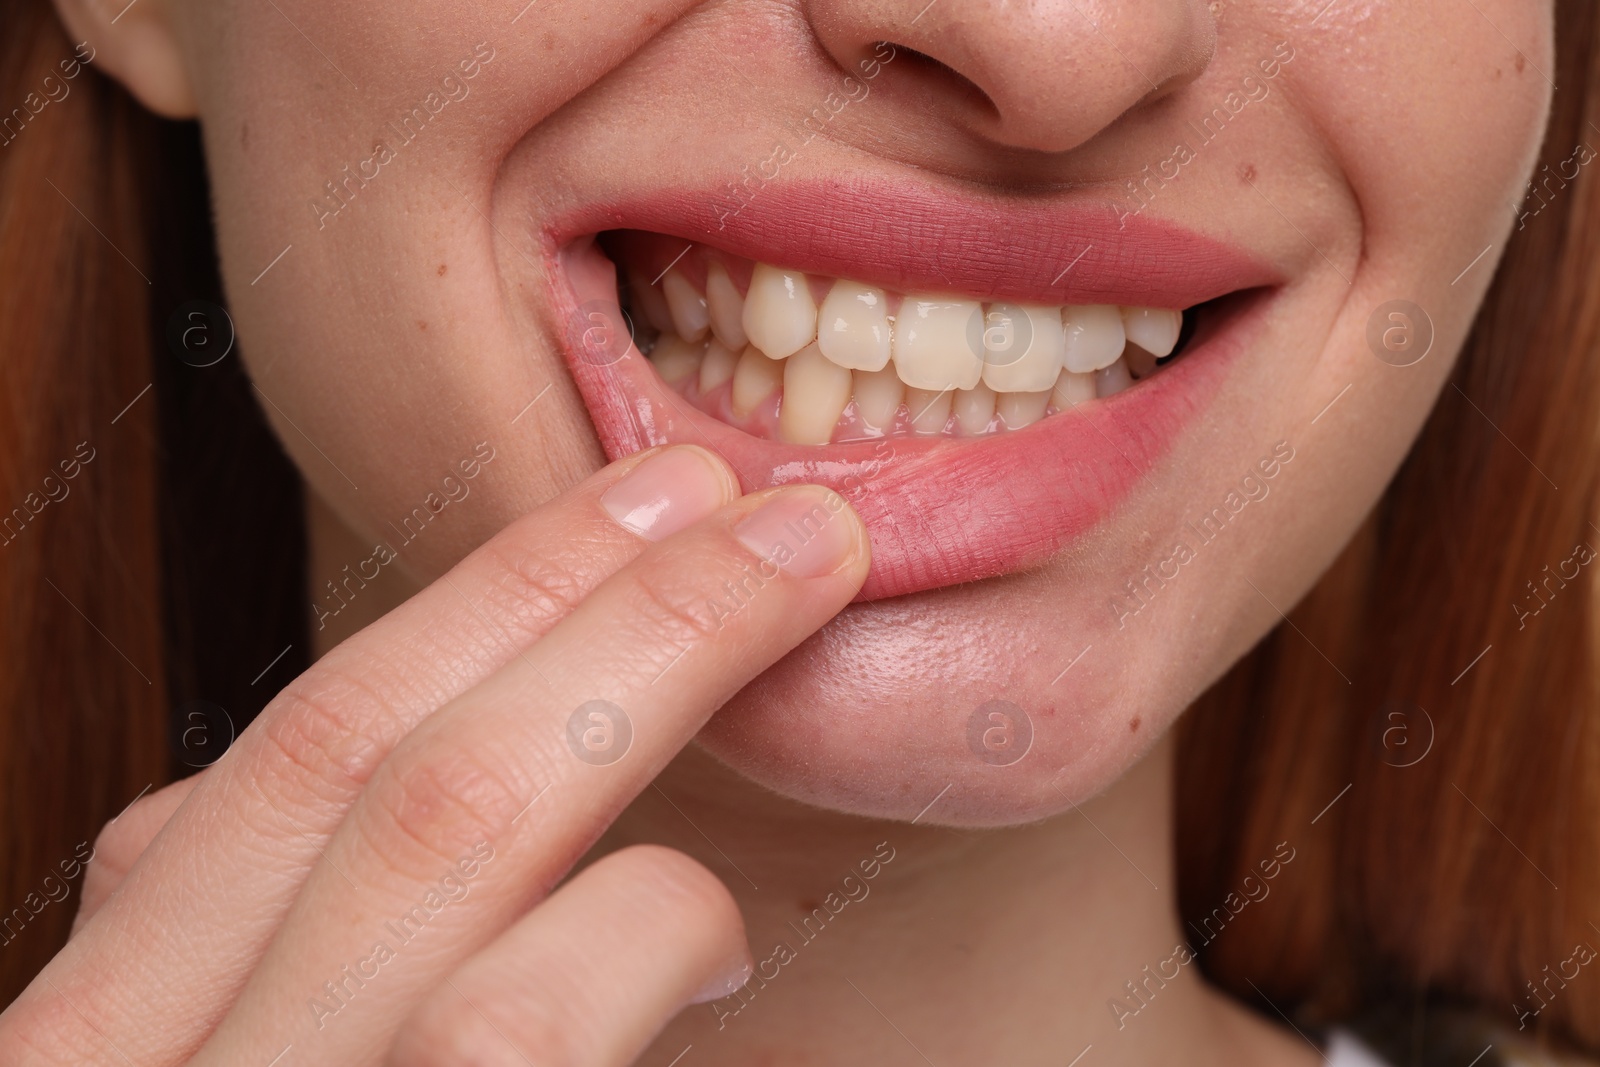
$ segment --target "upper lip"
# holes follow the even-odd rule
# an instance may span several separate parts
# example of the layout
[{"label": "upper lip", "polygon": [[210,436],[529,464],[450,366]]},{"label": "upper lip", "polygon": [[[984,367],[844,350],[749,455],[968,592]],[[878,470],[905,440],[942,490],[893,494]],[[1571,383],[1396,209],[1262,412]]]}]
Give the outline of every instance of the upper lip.
[{"label": "upper lip", "polygon": [[1048,203],[1032,196],[1026,201],[877,181],[806,182],[786,180],[741,197],[730,187],[665,190],[621,204],[592,204],[564,216],[546,232],[552,248],[585,234],[624,228],[651,231],[709,245],[732,254],[820,276],[843,277],[901,292],[937,292],[1041,304],[1109,304],[1187,308],[1238,290],[1278,284],[1283,278],[1274,268],[1237,245],[1204,235],[1152,215],[1127,213],[1107,202]]},{"label": "upper lip", "polygon": [[804,480],[842,491],[864,519],[873,543],[873,562],[862,596],[873,599],[988,578],[1041,563],[1107,517],[1167,454],[1180,433],[1226,379],[1226,369],[1261,322],[1265,301],[1247,298],[1210,328],[1203,323],[1183,360],[1133,390],[1013,432],[972,439],[890,438],[887,450],[869,443],[798,446],[754,438],[687,405],[622,336],[607,358],[596,359],[583,340],[596,316],[622,330],[614,272],[591,240],[604,230],[633,229],[671,235],[779,266],[915,293],[946,293],[1040,304],[1111,303],[1185,309],[1244,289],[1263,294],[1285,281],[1277,270],[1242,248],[1150,215],[1126,216],[1098,203],[1048,205],[907,185],[787,180],[761,189],[743,208],[717,188],[664,190],[622,202],[589,204],[546,224],[543,235],[566,357],[602,442],[612,459],[654,445],[683,441],[708,445],[726,455],[747,491]]}]

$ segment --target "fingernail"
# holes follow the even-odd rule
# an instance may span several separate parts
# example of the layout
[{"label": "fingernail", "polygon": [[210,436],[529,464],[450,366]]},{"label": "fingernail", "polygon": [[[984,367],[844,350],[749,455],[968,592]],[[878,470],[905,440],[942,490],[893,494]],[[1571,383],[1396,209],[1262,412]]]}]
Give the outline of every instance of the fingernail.
[{"label": "fingernail", "polygon": [[841,496],[821,487],[807,486],[780,491],[738,525],[734,531],[739,541],[752,551],[794,577],[811,578],[832,574],[853,559],[860,549],[860,525]]},{"label": "fingernail", "polygon": [[664,450],[642,462],[602,495],[599,503],[611,517],[628,530],[648,540],[659,541],[709,516],[730,501],[735,491],[724,471],[708,453],[695,446],[680,446]]},{"label": "fingernail", "polygon": [[753,961],[747,953],[745,958],[731,970],[717,976],[703,987],[691,1000],[691,1004],[701,1004],[727,997],[746,985],[753,973],[754,967]]}]

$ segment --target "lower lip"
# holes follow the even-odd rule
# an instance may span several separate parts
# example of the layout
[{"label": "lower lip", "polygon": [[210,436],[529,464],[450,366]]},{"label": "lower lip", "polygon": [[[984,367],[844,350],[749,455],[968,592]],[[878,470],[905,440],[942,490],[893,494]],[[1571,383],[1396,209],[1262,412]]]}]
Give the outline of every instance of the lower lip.
[{"label": "lower lip", "polygon": [[1209,337],[1197,338],[1182,358],[1129,390],[1075,411],[1059,413],[1023,429],[979,438],[892,437],[822,447],[796,446],[752,437],[694,408],[662,382],[648,362],[629,341],[617,301],[614,267],[592,242],[580,240],[554,253],[553,276],[565,276],[570,286],[554,293],[557,313],[566,321],[565,355],[607,454],[613,460],[646,448],[673,443],[698,443],[722,455],[737,472],[746,492],[792,483],[822,484],[840,493],[859,512],[871,535],[873,560],[859,600],[881,599],[1013,573],[1043,563],[1100,523],[1154,470],[1188,422],[1208,406],[1259,317],[1260,299],[1233,310]]}]

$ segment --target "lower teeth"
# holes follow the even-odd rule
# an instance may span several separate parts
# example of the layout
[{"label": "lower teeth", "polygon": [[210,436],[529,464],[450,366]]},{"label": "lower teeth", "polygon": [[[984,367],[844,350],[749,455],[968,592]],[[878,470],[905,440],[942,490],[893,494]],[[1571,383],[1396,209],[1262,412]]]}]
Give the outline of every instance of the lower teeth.
[{"label": "lower teeth", "polygon": [[664,381],[700,409],[751,434],[795,444],[823,445],[897,435],[969,437],[1014,431],[1083,404],[1114,395],[1157,373],[1166,363],[1131,345],[1111,366],[1082,375],[1063,370],[1049,393],[994,392],[981,384],[973,390],[912,390],[899,381],[892,366],[880,371],[847,371],[827,361],[812,344],[784,360],[772,360],[751,344],[736,354],[713,335],[691,343],[671,332],[661,332],[650,341],[640,336],[649,358]]}]

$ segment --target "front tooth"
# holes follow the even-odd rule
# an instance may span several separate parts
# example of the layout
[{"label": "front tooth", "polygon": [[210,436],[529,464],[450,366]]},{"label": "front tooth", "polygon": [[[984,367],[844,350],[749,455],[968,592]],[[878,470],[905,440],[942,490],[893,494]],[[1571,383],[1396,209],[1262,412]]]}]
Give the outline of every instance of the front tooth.
[{"label": "front tooth", "polygon": [[968,336],[968,326],[980,313],[980,306],[975,301],[908,295],[904,300],[893,331],[892,354],[896,371],[909,388],[933,392],[974,388],[981,379],[983,364],[981,350],[975,350]]},{"label": "front tooth", "polygon": [[1065,337],[1065,368],[1076,373],[1087,373],[1108,367],[1120,357],[1125,341],[1121,315],[1115,306],[1105,305],[1067,306],[1062,312]]},{"label": "front tooth", "polygon": [[916,388],[907,388],[906,403],[911,416],[911,424],[916,433],[926,435],[941,434],[945,429],[950,417],[953,394],[952,390],[929,391]]},{"label": "front tooth", "polygon": [[706,298],[711,329],[722,343],[735,352],[741,351],[748,341],[742,322],[744,299],[732,281],[726,269],[720,262],[712,261],[707,268]]},{"label": "front tooth", "polygon": [[1145,307],[1122,307],[1120,312],[1126,339],[1159,358],[1169,355],[1175,347],[1182,328],[1182,312],[1169,309]]},{"label": "front tooth", "polygon": [[997,412],[1008,429],[1016,430],[1039,421],[1043,418],[1050,398],[1050,392],[1008,392],[999,395],[997,403]]},{"label": "front tooth", "polygon": [[996,411],[996,394],[987,384],[982,383],[970,390],[960,390],[954,395],[953,410],[958,424],[964,433],[975,435],[983,433],[988,427]]},{"label": "front tooth", "polygon": [[1128,388],[1134,383],[1125,361],[1119,359],[1109,366],[1094,373],[1096,388],[1097,397],[1108,397]]},{"label": "front tooth", "polygon": [[699,380],[699,389],[702,394],[708,393],[732,379],[739,359],[738,352],[730,348],[714,337],[707,346],[705,357],[700,367]]},{"label": "front tooth", "polygon": [[702,343],[687,341],[675,335],[664,334],[649,357],[662,378],[669,384],[675,384],[698,372],[706,346]]},{"label": "front tooth", "polygon": [[732,380],[731,403],[733,413],[736,417],[744,418],[778,389],[783,380],[783,366],[781,362],[769,358],[753,345],[749,345],[743,351],[736,366]]},{"label": "front tooth", "polygon": [[792,444],[826,445],[831,441],[834,429],[851,397],[852,372],[835,364],[822,354],[815,342],[784,361],[783,394],[780,404],[779,433],[781,439]]},{"label": "front tooth", "polygon": [[1051,401],[1059,411],[1065,411],[1079,404],[1096,399],[1095,375],[1078,373],[1063,370],[1051,394]]},{"label": "front tooth", "polygon": [[812,342],[816,336],[817,308],[804,273],[796,271],[784,271],[766,264],[757,263],[754,268],[742,315],[742,326],[750,342],[774,359],[784,359]]},{"label": "front tooth", "polygon": [[986,315],[984,336],[985,351],[983,381],[996,392],[1037,392],[1051,390],[1062,368],[1065,354],[1065,338],[1061,309],[1056,306],[1019,305],[994,305]]},{"label": "front tooth", "polygon": [[898,410],[905,396],[905,387],[892,367],[877,371],[859,371],[854,373],[854,395],[858,413],[865,424],[872,429],[886,431],[892,428]]},{"label": "front tooth", "polygon": [[821,305],[818,323],[818,342],[824,355],[839,366],[862,371],[879,371],[888,364],[891,350],[891,332],[887,314],[887,296],[882,290],[841,279],[835,282]]},{"label": "front tooth", "polygon": [[709,317],[705,298],[697,291],[691,282],[675,269],[664,276],[662,286],[676,333],[687,340],[695,341],[703,338],[709,326]]},{"label": "front tooth", "polygon": [[676,332],[667,303],[660,290],[645,281],[642,276],[636,273],[629,273],[629,286],[633,301],[651,326],[661,333]]}]

